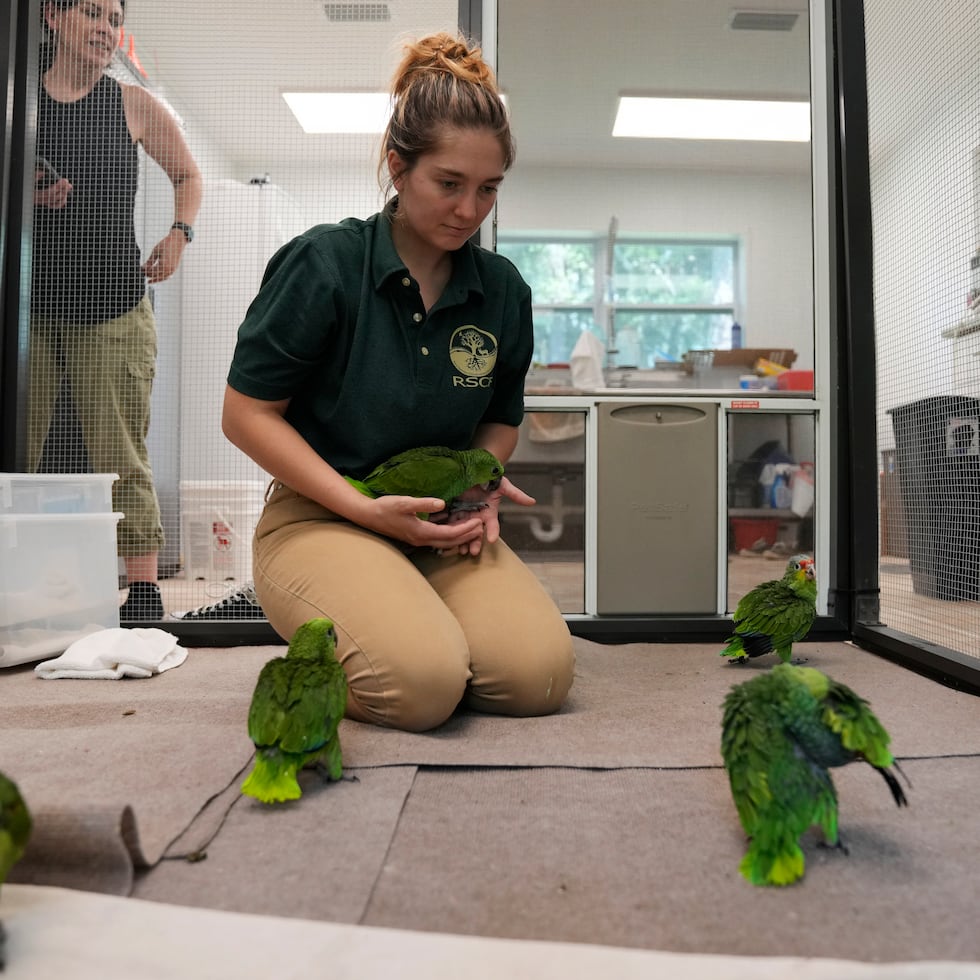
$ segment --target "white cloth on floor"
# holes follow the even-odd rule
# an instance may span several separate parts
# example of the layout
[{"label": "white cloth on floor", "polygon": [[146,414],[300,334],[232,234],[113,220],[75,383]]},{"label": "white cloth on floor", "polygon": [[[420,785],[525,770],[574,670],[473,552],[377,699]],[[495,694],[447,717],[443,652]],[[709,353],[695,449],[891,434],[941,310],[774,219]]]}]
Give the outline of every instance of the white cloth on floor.
[{"label": "white cloth on floor", "polygon": [[90,634],[72,643],[59,657],[36,665],[35,674],[46,679],[78,678],[83,679],[119,679],[123,677],[145,678],[178,666],[186,660],[187,650],[179,646],[177,637],[159,628],[108,628]]}]

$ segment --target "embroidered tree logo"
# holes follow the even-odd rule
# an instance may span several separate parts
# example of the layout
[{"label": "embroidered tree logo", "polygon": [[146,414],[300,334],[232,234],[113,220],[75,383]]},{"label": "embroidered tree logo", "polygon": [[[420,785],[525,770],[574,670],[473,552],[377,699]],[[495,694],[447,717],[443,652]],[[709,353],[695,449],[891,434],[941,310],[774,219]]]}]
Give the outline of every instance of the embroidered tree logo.
[{"label": "embroidered tree logo", "polygon": [[465,375],[472,377],[484,377],[493,371],[497,357],[497,343],[494,337],[473,325],[464,325],[455,330],[450,343],[450,359],[455,368]]}]

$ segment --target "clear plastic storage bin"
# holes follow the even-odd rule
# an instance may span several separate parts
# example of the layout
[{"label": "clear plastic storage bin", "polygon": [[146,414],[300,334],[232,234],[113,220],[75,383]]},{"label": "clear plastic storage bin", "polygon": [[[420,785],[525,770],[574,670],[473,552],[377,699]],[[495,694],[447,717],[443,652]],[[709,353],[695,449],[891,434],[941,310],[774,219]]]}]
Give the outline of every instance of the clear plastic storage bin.
[{"label": "clear plastic storage bin", "polygon": [[40,474],[0,473],[0,515],[15,514],[93,513],[109,513],[112,509],[112,485],[119,477],[115,474]]},{"label": "clear plastic storage bin", "polygon": [[57,656],[76,640],[99,629],[119,627],[119,613],[116,535],[117,523],[125,516],[121,513],[94,514],[0,514],[0,667]]}]

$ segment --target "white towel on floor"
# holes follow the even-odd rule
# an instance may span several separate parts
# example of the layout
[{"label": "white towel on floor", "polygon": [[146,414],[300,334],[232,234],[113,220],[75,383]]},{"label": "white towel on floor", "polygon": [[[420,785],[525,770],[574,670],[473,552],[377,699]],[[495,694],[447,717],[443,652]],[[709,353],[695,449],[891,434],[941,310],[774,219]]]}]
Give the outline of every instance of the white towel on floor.
[{"label": "white towel on floor", "polygon": [[72,643],[58,658],[35,665],[35,674],[46,679],[78,678],[87,679],[119,679],[123,677],[145,678],[180,665],[186,659],[187,651],[178,645],[178,638],[166,631],[155,628],[108,628],[90,634]]}]

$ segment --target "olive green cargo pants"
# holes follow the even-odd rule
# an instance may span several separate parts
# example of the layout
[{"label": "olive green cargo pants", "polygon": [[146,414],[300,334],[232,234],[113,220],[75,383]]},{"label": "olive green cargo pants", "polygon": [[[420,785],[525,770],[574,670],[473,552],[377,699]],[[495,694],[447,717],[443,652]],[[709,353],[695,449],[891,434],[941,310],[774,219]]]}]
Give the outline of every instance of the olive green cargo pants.
[{"label": "olive green cargo pants", "polygon": [[164,544],[160,510],[146,444],[150,415],[150,402],[157,350],[155,320],[147,297],[120,317],[99,324],[81,325],[41,318],[32,320],[29,350],[29,391],[26,471],[34,472],[39,465],[63,378],[67,376],[92,472],[118,474],[112,493],[113,509],[126,515],[117,528],[117,551],[123,558],[158,553]]}]

